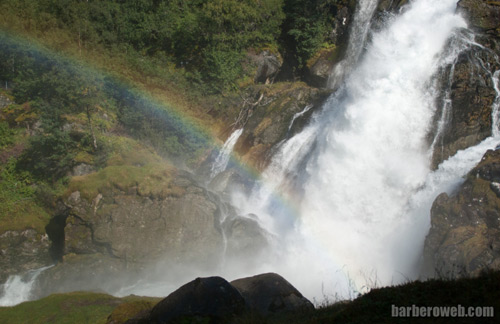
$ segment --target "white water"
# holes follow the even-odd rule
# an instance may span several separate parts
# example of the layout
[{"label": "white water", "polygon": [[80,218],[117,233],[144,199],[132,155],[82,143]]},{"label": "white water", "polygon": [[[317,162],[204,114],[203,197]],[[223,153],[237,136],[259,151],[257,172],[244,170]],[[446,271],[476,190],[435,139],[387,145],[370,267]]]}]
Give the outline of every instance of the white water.
[{"label": "white water", "polygon": [[288,131],[290,131],[296,119],[299,118],[309,111],[313,106],[311,105],[306,105],[303,110],[297,113],[293,116],[288,128]]},{"label": "white water", "polygon": [[496,98],[493,104],[492,113],[492,132],[493,136],[497,137],[500,136],[500,124],[499,126],[500,118],[500,111],[499,113],[500,107],[500,70],[498,70],[493,73],[492,78],[493,83],[496,94]]},{"label": "white water", "polygon": [[368,0],[361,0],[358,1],[352,24],[349,33],[348,47],[346,51],[345,58],[335,66],[330,75],[328,81],[329,88],[335,88],[343,82],[345,77],[352,69],[357,62],[360,56],[363,51],[367,36],[370,29],[370,22],[377,6],[378,1]]},{"label": "white water", "polygon": [[[435,74],[454,63],[458,54],[472,43],[467,33],[460,33],[460,29],[467,27],[463,18],[455,14],[457,0],[417,0],[400,16],[395,18],[385,29],[374,35],[363,56],[343,85],[326,104],[323,109],[303,131],[282,144],[263,176],[265,185],[255,191],[251,198],[235,195],[234,203],[247,213],[252,212],[259,215],[262,225],[271,232],[282,238],[279,244],[281,257],[271,268],[287,278],[309,297],[348,298],[371,287],[398,283],[417,276],[419,269],[419,259],[430,222],[429,213],[432,202],[439,193],[452,190],[462,181],[462,177],[476,164],[487,149],[494,147],[498,139],[488,139],[479,145],[457,153],[432,173],[429,168],[430,151],[426,140],[436,109],[437,90],[435,86]],[[276,201],[276,193],[289,198],[288,207],[281,206]],[[437,137],[445,126],[446,116],[444,116]],[[452,36],[458,41],[448,42]]]},{"label": "white water", "polygon": [[49,266],[29,271],[22,275],[13,275],[9,276],[7,280],[4,284],[0,286],[0,306],[13,306],[18,304],[22,302],[30,300],[31,296],[31,292],[34,284],[38,276],[45,270],[53,266]]},{"label": "white water", "polygon": [[[416,0],[401,17],[396,17],[388,27],[375,35],[360,62],[354,61],[346,66],[357,66],[349,76],[346,69],[339,78],[346,81],[303,131],[281,144],[268,169],[264,172],[262,185],[249,198],[236,192],[233,203],[241,209],[241,214],[254,213],[258,215],[263,226],[277,238],[271,259],[256,260],[254,269],[223,269],[219,274],[229,280],[270,270],[280,273],[309,298],[322,299],[351,298],[357,293],[379,285],[395,284],[416,277],[424,238],[429,228],[429,210],[434,199],[441,192],[450,192],[463,181],[462,177],[476,164],[487,149],[495,147],[499,138],[489,138],[476,146],[460,152],[443,163],[432,173],[429,168],[430,151],[425,139],[436,111],[435,100],[438,94],[432,77],[445,66],[452,63],[468,42],[457,42],[444,51],[446,42],[458,28],[465,27],[463,19],[455,14],[456,0]],[[119,295],[132,293],[163,296],[181,284],[168,282],[164,286],[146,280],[123,288]],[[232,150],[243,130],[239,129],[230,135],[212,167],[212,177],[226,168]],[[8,282],[8,292],[31,290],[12,287],[26,287],[19,278]],[[364,44],[369,24],[369,18],[362,27]],[[498,94],[498,71],[492,77]],[[447,123],[444,115],[438,135]],[[363,2],[368,8],[377,2]],[[497,113],[500,100],[498,96],[495,102]],[[186,281],[195,277],[187,273]]]},{"label": "white water", "polygon": [[233,132],[226,141],[223,146],[215,160],[212,166],[210,179],[212,179],[218,174],[225,170],[229,162],[233,149],[239,138],[243,132],[243,127]]}]

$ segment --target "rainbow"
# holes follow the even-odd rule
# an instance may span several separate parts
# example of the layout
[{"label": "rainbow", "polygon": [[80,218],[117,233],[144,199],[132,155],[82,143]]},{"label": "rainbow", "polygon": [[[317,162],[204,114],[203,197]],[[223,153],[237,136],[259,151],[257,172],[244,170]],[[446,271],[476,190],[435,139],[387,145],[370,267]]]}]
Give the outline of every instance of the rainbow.
[{"label": "rainbow", "polygon": [[[178,107],[174,105],[165,103],[146,90],[140,89],[117,76],[90,65],[89,63],[63,53],[52,50],[34,39],[21,37],[5,30],[0,30],[0,51],[9,50],[30,57],[37,62],[45,62],[49,61],[53,64],[68,68],[75,74],[91,75],[101,81],[107,87],[111,87],[128,105],[167,128],[178,137],[179,143],[185,147],[191,147],[208,151],[213,150],[211,156],[216,156],[221,147],[221,141],[214,137],[213,132],[186,114],[182,107]],[[273,191],[269,200],[270,210],[277,210],[285,223],[294,227],[300,224],[299,200],[285,197],[288,195]],[[265,181],[256,169],[242,162],[241,158],[232,153],[230,165],[246,178],[255,181],[258,186],[267,187]],[[336,256],[321,254],[331,263],[347,278],[349,277],[343,266],[337,262]],[[313,240],[311,243],[319,253],[328,250]]]}]

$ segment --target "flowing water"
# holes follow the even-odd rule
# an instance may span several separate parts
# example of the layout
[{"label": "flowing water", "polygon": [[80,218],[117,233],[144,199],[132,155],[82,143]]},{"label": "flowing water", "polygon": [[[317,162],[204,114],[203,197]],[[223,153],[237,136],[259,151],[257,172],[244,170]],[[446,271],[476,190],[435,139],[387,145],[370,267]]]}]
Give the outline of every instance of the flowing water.
[{"label": "flowing water", "polygon": [[343,82],[345,77],[354,67],[363,51],[364,47],[370,27],[370,22],[377,6],[378,1],[368,0],[360,0],[357,5],[356,11],[350,28],[348,46],[345,54],[345,58],[334,67],[328,81],[329,88],[335,88]]},{"label": "flowing water", "polygon": [[[471,33],[466,31],[466,21],[455,13],[457,0],[417,0],[412,2],[404,13],[388,22],[386,27],[373,35],[359,61],[347,63],[354,69],[303,131],[282,144],[263,176],[264,180],[261,186],[255,189],[251,197],[236,195],[233,203],[247,213],[252,212],[259,215],[262,226],[279,238],[276,243],[275,265],[269,267],[281,273],[309,297],[347,298],[373,287],[398,283],[418,276],[423,243],[430,223],[429,213],[432,202],[439,193],[451,190],[461,183],[462,177],[476,164],[487,149],[494,147],[498,139],[490,138],[479,145],[457,153],[432,173],[429,167],[432,150],[426,138],[431,130],[434,116],[439,110],[436,104],[439,93],[436,79],[445,69],[453,73],[453,66],[460,52],[474,45]],[[446,92],[436,139],[444,129],[451,106]],[[357,26],[360,33],[356,39],[357,45],[365,41],[367,27]],[[365,1],[360,11],[366,14],[377,1]],[[332,77],[343,79],[346,73],[333,72]],[[498,88],[498,72],[492,78]],[[361,19],[365,24],[369,26],[369,20]],[[285,203],[275,196],[285,197]]]},{"label": "flowing water", "polygon": [[4,284],[0,286],[0,306],[12,306],[31,299],[31,292],[34,284],[38,276],[45,270],[52,266],[48,266],[37,269],[28,271],[28,272],[22,275],[11,275]]},{"label": "flowing water", "polygon": [[233,149],[239,138],[243,132],[243,128],[234,131],[228,138],[221,149],[212,166],[211,171],[210,179],[212,179],[218,174],[225,170],[229,162]]},{"label": "flowing water", "polygon": [[[336,90],[301,132],[282,142],[258,185],[250,195],[234,192],[232,204],[238,208],[241,215],[257,214],[261,225],[269,234],[271,245],[268,256],[254,261],[253,268],[238,269],[238,260],[226,260],[218,275],[231,279],[268,271],[279,272],[308,297],[316,300],[352,298],[358,293],[380,285],[397,284],[417,277],[424,239],[429,229],[429,211],[435,197],[442,192],[450,192],[463,181],[462,177],[476,164],[487,149],[494,148],[499,140],[498,121],[500,104],[499,71],[491,73],[497,97],[492,108],[493,136],[475,146],[459,152],[444,162],[434,172],[429,169],[431,154],[447,124],[451,110],[450,83],[440,94],[438,78],[441,72],[448,71],[450,81],[458,55],[475,44],[463,18],[455,13],[457,0],[414,0],[402,14],[386,22],[386,26],[367,39],[371,19],[377,4],[377,0],[361,0],[356,12],[346,59],[332,72],[330,83]],[[13,275],[4,286],[0,305],[11,305],[27,299],[33,282],[38,274],[34,273],[28,280]],[[152,283],[146,280],[125,287],[117,295],[133,293],[162,296],[185,282]],[[211,179],[227,168],[231,153],[244,129],[238,129],[230,135],[212,166]],[[436,114],[440,113],[433,142],[429,145],[427,137],[431,132]]]}]

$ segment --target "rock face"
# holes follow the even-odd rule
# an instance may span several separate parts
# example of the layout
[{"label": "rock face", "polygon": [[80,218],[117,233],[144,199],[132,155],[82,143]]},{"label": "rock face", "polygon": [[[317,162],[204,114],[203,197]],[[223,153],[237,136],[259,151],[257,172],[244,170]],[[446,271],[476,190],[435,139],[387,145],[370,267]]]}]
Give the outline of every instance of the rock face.
[{"label": "rock face", "polygon": [[219,224],[219,210],[215,200],[211,198],[208,192],[195,184],[185,173],[176,177],[171,184],[177,188],[178,194],[161,197],[153,197],[141,195],[136,188],[130,188],[125,192],[119,190],[105,195],[99,194],[90,201],[80,196],[78,191],[74,192],[68,197],[66,204],[70,209],[65,228],[65,254],[72,253],[80,254],[93,253],[102,253],[131,262],[145,262],[162,258],[168,258],[180,261],[195,261],[207,264],[217,263],[218,258],[214,251],[220,251],[222,240]]},{"label": "rock face", "polygon": [[21,273],[28,270],[39,268],[51,264],[52,260],[49,253],[50,242],[47,235],[42,235],[31,229],[27,229],[22,231],[8,231],[0,234],[0,282],[5,282],[8,276]]},{"label": "rock face", "polygon": [[494,72],[500,69],[500,7],[497,2],[480,0],[460,0],[457,6],[459,12],[468,20],[470,27],[476,34],[475,41],[483,47],[472,46],[470,50],[463,52],[457,60],[452,74],[451,69],[441,82],[443,88],[451,87],[451,100],[452,106],[451,115],[448,119],[447,126],[440,139],[433,156],[433,166],[435,167],[442,161],[453,155],[459,150],[476,144],[491,135],[492,106],[497,95],[494,87],[493,76]]},{"label": "rock face", "polygon": [[240,267],[251,267],[255,264],[255,260],[261,256],[266,252],[269,245],[269,234],[259,225],[257,216],[251,214],[245,216],[227,217],[222,224],[226,239],[226,262],[228,263],[235,262]]},{"label": "rock face", "polygon": [[[106,284],[123,272],[125,275],[137,273],[160,261],[167,264],[171,273],[178,271],[178,265],[209,270],[218,266],[223,256],[223,237],[221,221],[221,204],[216,196],[196,184],[189,174],[176,170],[168,181],[166,177],[154,195],[137,187],[102,189],[98,194],[78,191],[72,192],[64,201],[64,211],[53,219],[47,229],[54,243],[53,250],[58,251],[61,263],[43,273],[39,280],[44,293],[75,290],[102,289],[112,291],[120,286],[99,286],[99,282]],[[83,178],[82,189],[89,185],[89,178]],[[96,177],[96,173],[85,177]]]},{"label": "rock face", "polygon": [[267,316],[275,313],[286,312],[291,312],[301,310],[311,310],[315,308],[310,301],[303,297],[301,293],[280,275],[273,273],[268,273],[241,279],[230,282],[242,295],[250,312],[255,312],[262,316]]},{"label": "rock face", "polygon": [[[241,111],[246,111],[247,117],[242,125],[244,125],[244,131],[233,149],[242,157],[243,161],[253,166],[259,170],[263,170],[269,162],[269,157],[272,149],[276,144],[294,134],[303,127],[308,120],[315,108],[320,107],[323,102],[330,93],[329,91],[310,87],[300,82],[293,83],[283,83],[272,85],[253,88],[248,90],[247,97],[253,98],[246,101],[256,101],[251,108],[243,107]],[[303,111],[308,105],[313,107],[294,120],[292,127],[290,127],[295,115]]]},{"label": "rock face", "polygon": [[447,277],[474,276],[487,269],[500,269],[500,150],[494,151],[490,150],[484,156],[480,164],[469,173],[465,182],[454,195],[441,194],[434,202],[431,212],[431,228],[425,242],[425,249],[424,253],[427,265],[431,273],[434,272],[439,276]]},{"label": "rock face", "polygon": [[245,301],[239,292],[230,284],[224,279],[220,277],[211,277],[207,278],[198,278],[186,284],[175,291],[156,305],[151,311],[148,317],[147,323],[208,323],[218,323],[234,316],[242,314],[245,308]]}]

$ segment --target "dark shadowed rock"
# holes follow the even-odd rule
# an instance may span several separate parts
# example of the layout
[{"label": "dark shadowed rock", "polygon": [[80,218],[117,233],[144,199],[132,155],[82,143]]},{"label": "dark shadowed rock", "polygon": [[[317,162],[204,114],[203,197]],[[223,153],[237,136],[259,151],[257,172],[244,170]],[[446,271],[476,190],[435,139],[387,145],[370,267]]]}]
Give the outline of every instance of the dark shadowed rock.
[{"label": "dark shadowed rock", "polygon": [[224,320],[243,313],[245,306],[245,301],[239,292],[224,279],[220,277],[210,277],[208,278],[198,278],[184,285],[157,304],[152,310],[148,319],[149,323],[218,323]]},{"label": "dark shadowed rock", "polygon": [[256,312],[264,317],[275,313],[314,309],[313,304],[307,299],[294,287],[280,275],[273,273],[267,273],[251,277],[239,279],[231,282],[234,287],[239,290],[245,301],[248,309],[252,312]]},{"label": "dark shadowed rock", "polygon": [[444,193],[437,197],[431,209],[431,229],[426,239],[424,253],[429,272],[442,277],[449,277],[474,276],[487,269],[500,269],[500,202],[498,186],[500,179],[500,151],[489,150],[485,155],[480,163],[469,174],[466,181],[460,187],[455,194],[449,196]]}]

